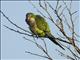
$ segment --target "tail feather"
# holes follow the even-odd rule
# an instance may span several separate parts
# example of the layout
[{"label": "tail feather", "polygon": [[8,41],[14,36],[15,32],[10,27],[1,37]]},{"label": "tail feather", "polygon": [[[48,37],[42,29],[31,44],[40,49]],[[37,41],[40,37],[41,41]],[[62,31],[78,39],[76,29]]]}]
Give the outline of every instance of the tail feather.
[{"label": "tail feather", "polygon": [[56,41],[54,36],[48,36],[49,39],[54,43],[64,50],[66,50]]}]

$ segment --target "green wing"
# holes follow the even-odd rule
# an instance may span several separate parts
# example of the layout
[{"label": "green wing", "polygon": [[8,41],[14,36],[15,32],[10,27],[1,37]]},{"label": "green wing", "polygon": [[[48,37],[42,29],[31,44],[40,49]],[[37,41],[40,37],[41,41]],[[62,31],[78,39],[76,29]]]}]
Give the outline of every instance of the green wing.
[{"label": "green wing", "polygon": [[41,30],[45,32],[50,32],[49,26],[48,25],[44,18],[39,15],[36,15],[35,19],[36,21],[37,27]]}]

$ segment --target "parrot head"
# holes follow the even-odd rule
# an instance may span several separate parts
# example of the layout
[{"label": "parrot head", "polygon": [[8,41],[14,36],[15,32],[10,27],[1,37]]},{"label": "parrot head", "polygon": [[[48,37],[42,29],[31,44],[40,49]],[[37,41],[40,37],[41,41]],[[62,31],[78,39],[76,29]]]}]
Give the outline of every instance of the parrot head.
[{"label": "parrot head", "polygon": [[26,14],[26,19],[28,23],[31,22],[29,23],[33,22],[31,23],[35,22],[35,17],[34,13],[30,13],[32,12]]},{"label": "parrot head", "polygon": [[27,24],[32,25],[35,21],[35,17],[34,13],[30,13],[32,12],[26,14],[26,20]]},{"label": "parrot head", "polygon": [[34,16],[34,13],[30,13],[32,12],[26,14],[26,19],[29,20],[33,20],[30,18],[34,18],[35,14]]}]

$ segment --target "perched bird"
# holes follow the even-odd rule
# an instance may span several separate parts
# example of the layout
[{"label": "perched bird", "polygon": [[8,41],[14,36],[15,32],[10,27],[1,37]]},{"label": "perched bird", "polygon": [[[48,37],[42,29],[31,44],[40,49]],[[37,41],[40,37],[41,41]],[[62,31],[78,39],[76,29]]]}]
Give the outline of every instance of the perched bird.
[{"label": "perched bird", "polygon": [[63,49],[64,49],[57,41],[53,35],[52,35],[48,24],[45,20],[44,18],[39,15],[35,15],[34,13],[27,13],[26,15],[26,19],[25,20],[27,24],[28,24],[30,29],[33,34],[39,37],[49,38],[50,40]]}]

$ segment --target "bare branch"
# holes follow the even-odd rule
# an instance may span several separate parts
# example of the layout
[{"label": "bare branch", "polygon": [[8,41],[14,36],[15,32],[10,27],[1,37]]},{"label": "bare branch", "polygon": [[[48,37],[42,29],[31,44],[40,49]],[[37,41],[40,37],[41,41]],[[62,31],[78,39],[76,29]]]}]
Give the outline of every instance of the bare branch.
[{"label": "bare branch", "polygon": [[[60,44],[69,50],[72,55],[73,55],[75,60],[80,59],[80,57],[69,48],[66,46],[62,44]],[[66,54],[65,55],[62,51],[61,53],[63,56],[63,53],[65,57],[66,55],[69,59],[69,57],[74,58],[70,56]],[[78,48],[78,50],[79,50],[79,49]],[[58,51],[59,51],[59,50],[58,49]]]},{"label": "bare branch", "polygon": [[26,38],[27,37],[23,37],[24,39],[31,42],[35,44],[35,42],[31,40]]},{"label": "bare branch", "polygon": [[57,10],[58,9],[59,1],[60,0],[57,0],[56,9]]},{"label": "bare branch", "polygon": [[14,29],[7,27],[9,26],[3,25],[5,27],[12,31],[17,32],[17,33],[29,36],[33,36],[34,35],[30,35],[26,33],[21,32],[17,30],[14,30]]},{"label": "bare branch", "polygon": [[71,43],[66,41],[60,38],[54,38],[57,39],[59,41],[69,44],[73,44]]},{"label": "bare branch", "polygon": [[[37,47],[47,55],[50,60],[52,60],[52,59],[48,53],[42,46],[37,43],[35,39],[33,40],[36,42],[30,41],[32,40],[26,39],[24,36],[24,40],[25,39],[35,44],[36,44]],[[33,38],[34,38],[34,37],[33,36]],[[47,48],[47,47],[46,46],[46,48]]]},{"label": "bare branch", "polygon": [[76,60],[70,56],[65,54],[58,50],[57,50],[61,55],[62,56],[63,56],[69,59],[74,60]]},{"label": "bare branch", "polygon": [[[62,30],[53,20],[52,18],[53,23],[57,26],[57,27],[64,36],[69,40],[71,39],[66,35],[66,34],[63,29],[63,23],[62,26]],[[55,9],[47,2],[49,6],[52,10],[53,12],[54,10],[54,12],[62,23],[62,20]]]},{"label": "bare branch", "polygon": [[28,54],[34,55],[45,58],[50,59],[48,57],[37,54],[27,51],[24,52],[26,53],[30,53]]},{"label": "bare branch", "polygon": [[59,15],[60,16],[61,16],[66,8],[67,7],[64,7]]},{"label": "bare branch", "polygon": [[47,9],[47,4],[45,0],[44,1],[46,11]]},{"label": "bare branch", "polygon": [[73,56],[79,58],[80,60],[80,57],[75,54],[70,48],[66,48],[72,53]]},{"label": "bare branch", "polygon": [[20,29],[31,34],[32,33],[20,27],[11,21],[0,9],[0,13],[2,13],[2,14],[11,24]]},{"label": "bare branch", "polygon": [[47,47],[46,43],[44,39],[42,39],[43,43],[44,43],[46,52],[48,53]]},{"label": "bare branch", "polygon": [[79,11],[76,11],[71,14],[73,15]]},{"label": "bare branch", "polygon": [[[40,0],[39,1],[39,7],[40,7],[47,13],[48,17],[44,15],[45,14],[41,12],[43,11],[41,11],[37,8],[36,7],[33,3],[31,3],[32,5],[37,11],[38,12],[44,17],[52,21],[59,30],[63,35],[64,36],[62,36],[58,34],[60,36],[57,38],[55,37],[56,40],[60,42],[60,41],[68,44],[73,46],[73,48],[77,51],[75,52],[73,52],[70,48],[66,47],[70,52],[73,56],[74,57],[68,56],[70,55],[65,54],[62,52],[58,50],[58,52],[60,52],[62,56],[64,56],[69,59],[73,60],[77,60],[77,58],[80,59],[80,57],[76,54],[76,52],[79,53],[80,55],[80,48],[76,45],[75,41],[79,42],[78,41],[76,37],[75,39],[75,35],[78,36],[80,35],[76,34],[75,30],[74,32],[74,27],[75,27],[73,19],[72,19],[74,14],[78,12],[79,11],[76,11],[72,13],[71,14],[72,1],[73,0],[71,0],[69,9],[66,3],[66,2],[63,1],[63,2],[65,6],[60,13],[60,15],[58,11],[62,8],[62,5],[59,5],[59,0],[57,0],[56,8],[54,9],[52,5],[48,2],[44,0],[44,5],[42,4]],[[10,30],[18,33],[21,34],[33,37],[33,40],[28,39],[25,37],[23,37],[25,40],[30,41],[30,42],[35,44],[42,52],[45,52],[43,53],[47,55],[45,56],[38,54],[27,51],[25,51],[25,53],[29,53],[29,54],[41,57],[46,58],[50,60],[53,60],[51,56],[50,56],[48,52],[47,45],[44,39],[42,39],[42,40],[44,44],[45,48],[43,48],[43,46],[39,44],[35,38],[37,38],[39,37],[32,34],[32,33],[22,28],[13,22],[0,10],[0,12],[8,21],[9,22],[14,26],[18,28],[23,31],[25,32],[22,32],[18,30],[13,29],[5,25],[3,26]],[[48,5],[50,7],[55,14],[57,18],[60,22],[60,26],[54,21],[52,16],[48,10]],[[64,20],[69,29],[70,32],[71,30],[72,34],[71,33],[72,37],[69,37],[64,30],[64,26],[63,19],[60,17],[63,16],[64,18]],[[71,25],[68,23],[68,21],[63,13],[65,10],[66,8],[68,12],[70,17]],[[66,46],[62,44],[64,47]],[[66,41],[67,40],[69,41]]]},{"label": "bare branch", "polygon": [[45,18],[50,19],[44,15],[45,14],[41,12],[34,4],[30,2],[32,5],[37,11],[38,12]]},{"label": "bare branch", "polygon": [[57,34],[60,38],[65,39],[65,37],[61,36],[58,32]]},{"label": "bare branch", "polygon": [[65,2],[63,0],[63,2],[67,9],[70,16],[70,18],[72,25],[72,40],[69,42],[72,42],[72,45],[75,46],[74,37],[74,24],[72,18],[72,14],[70,10],[70,8],[69,10]]}]

